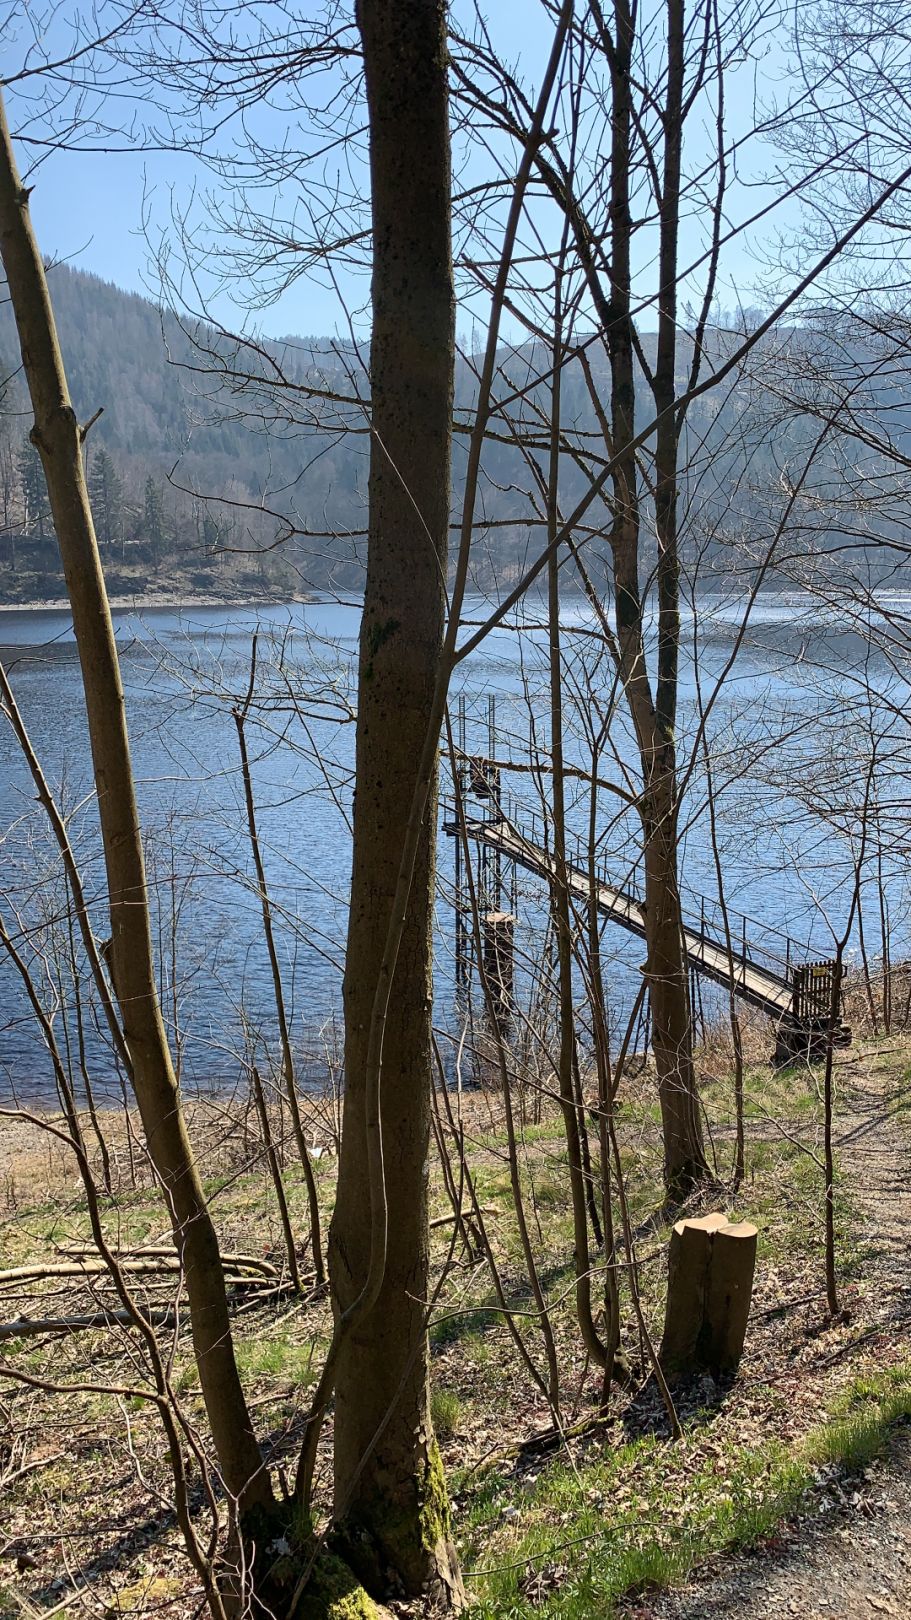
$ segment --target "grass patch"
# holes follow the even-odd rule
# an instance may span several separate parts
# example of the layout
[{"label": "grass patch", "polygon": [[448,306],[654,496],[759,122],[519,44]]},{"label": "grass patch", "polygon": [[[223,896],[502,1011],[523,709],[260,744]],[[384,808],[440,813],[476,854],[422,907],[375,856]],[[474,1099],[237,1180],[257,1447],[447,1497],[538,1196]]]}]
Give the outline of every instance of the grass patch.
[{"label": "grass patch", "polygon": [[485,1308],[481,1305],[445,1314],[430,1323],[429,1337],[432,1348],[440,1348],[464,1340],[476,1340],[485,1333],[502,1325],[502,1318],[495,1299],[491,1294],[491,1308]]},{"label": "grass patch", "polygon": [[[325,1353],[325,1343],[318,1340],[314,1348],[312,1340],[301,1341],[278,1337],[261,1339],[236,1337],[234,1341],[235,1356],[242,1380],[250,1387],[272,1380],[277,1384],[293,1384],[298,1388],[305,1388],[315,1381]],[[177,1394],[186,1394],[200,1388],[195,1360],[187,1359],[174,1381]]]},{"label": "grass patch", "polygon": [[838,1465],[849,1471],[858,1471],[883,1451],[890,1430],[895,1424],[911,1420],[911,1361],[873,1375],[865,1375],[853,1381],[838,1397],[828,1422],[815,1432],[809,1443],[810,1454],[817,1463]]},{"label": "grass patch", "polygon": [[445,1441],[451,1440],[457,1430],[461,1414],[461,1402],[457,1393],[450,1389],[442,1387],[433,1390],[431,1396],[431,1415],[434,1431],[438,1439]]},{"label": "grass patch", "polygon": [[522,1617],[559,1615],[562,1620],[589,1620],[593,1613],[608,1620],[620,1598],[650,1587],[673,1587],[710,1555],[755,1545],[796,1510],[825,1467],[853,1473],[883,1451],[894,1424],[911,1419],[911,1367],[911,1363],[857,1380],[838,1396],[828,1416],[793,1453],[777,1442],[746,1452],[702,1452],[696,1431],[678,1448],[650,1437],[609,1452],[591,1453],[577,1475],[557,1460],[526,1486],[492,1475],[473,1493],[462,1522],[467,1533],[464,1554],[479,1620],[518,1620]]},{"label": "grass patch", "polygon": [[315,1381],[326,1347],[314,1346],[310,1340],[303,1343],[285,1338],[245,1339],[235,1341],[235,1352],[241,1376],[252,1383],[263,1377],[285,1381],[289,1379],[302,1388]]}]

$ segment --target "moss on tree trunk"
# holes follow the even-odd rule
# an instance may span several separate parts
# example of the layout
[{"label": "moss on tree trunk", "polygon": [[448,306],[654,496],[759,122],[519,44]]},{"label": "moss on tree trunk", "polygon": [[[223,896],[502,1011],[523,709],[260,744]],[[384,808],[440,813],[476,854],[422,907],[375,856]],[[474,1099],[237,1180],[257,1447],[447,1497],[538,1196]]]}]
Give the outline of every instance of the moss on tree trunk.
[{"label": "moss on tree trunk", "polygon": [[329,1551],[320,1556],[309,1584],[295,1611],[295,1620],[387,1620],[391,1620],[390,1611],[375,1601],[369,1594],[343,1559]]}]

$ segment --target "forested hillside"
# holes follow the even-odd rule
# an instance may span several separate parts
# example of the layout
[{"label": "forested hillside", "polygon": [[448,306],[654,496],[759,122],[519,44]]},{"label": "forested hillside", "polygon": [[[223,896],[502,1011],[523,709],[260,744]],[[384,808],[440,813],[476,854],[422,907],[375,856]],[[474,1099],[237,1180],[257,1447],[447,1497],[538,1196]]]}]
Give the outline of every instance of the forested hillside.
[{"label": "forested hillside", "polygon": [[[300,453],[274,433],[268,442],[238,415],[215,406],[207,379],[186,368],[194,361],[194,341],[175,318],[160,311],[150,300],[124,292],[92,276],[57,265],[51,276],[66,366],[77,410],[84,420],[103,409],[88,438],[88,473],[95,517],[113,592],[216,591],[228,595],[256,590],[295,592],[306,586],[284,550],[267,550],[276,536],[277,521],[260,510],[271,489],[292,487],[300,472]],[[15,376],[6,388],[0,428],[0,601],[60,595],[63,589],[38,457],[27,441],[21,382]],[[316,510],[323,504],[334,474],[331,449],[320,471],[307,484]],[[0,313],[0,353],[5,359],[17,351],[8,304]],[[295,504],[286,497],[276,508],[291,513]],[[207,343],[211,335],[201,331],[194,336]]]},{"label": "forested hillside", "polygon": [[[327,338],[294,337],[256,347],[158,309],[153,302],[64,265],[54,266],[51,281],[69,379],[81,420],[103,408],[87,439],[90,492],[113,595],[292,595],[312,590],[360,591],[365,538],[368,442],[361,405],[369,389],[363,356]],[[844,470],[834,434],[807,477],[802,464],[818,430],[813,411],[850,386],[869,360],[838,345],[822,321],[752,355],[750,369],[691,405],[682,449],[683,558],[700,575],[750,566],[761,556],[798,468],[805,498],[788,516],[793,544],[778,547],[777,566],[785,569],[820,547],[828,531],[839,530],[839,544],[882,527],[875,507],[855,489],[846,507]],[[483,455],[474,572],[480,586],[516,579],[541,540],[544,520],[538,473],[547,460],[547,355],[531,344],[501,353],[499,394],[505,403],[493,416]],[[62,596],[63,586],[39,460],[27,440],[24,392],[12,364],[17,344],[8,303],[0,306],[0,355],[7,378],[0,417],[0,602]],[[602,348],[594,344],[564,371],[561,500],[566,513],[585,492],[601,432],[590,389],[606,399],[609,387]],[[459,508],[475,389],[474,365],[462,356],[456,371],[457,417],[453,456],[454,505]],[[904,372],[894,368],[868,401],[896,443],[908,435],[910,390]],[[596,501],[581,531],[594,577],[601,578],[606,507]],[[705,363],[715,367],[738,337],[722,328],[705,340]],[[851,476],[880,477],[875,454],[861,467],[856,444],[851,446]],[[653,412],[640,363],[638,421],[646,425]],[[677,366],[681,388],[689,375],[692,347],[681,340]],[[655,337],[644,334],[641,359],[649,365]],[[900,492],[890,487],[891,526]]]}]

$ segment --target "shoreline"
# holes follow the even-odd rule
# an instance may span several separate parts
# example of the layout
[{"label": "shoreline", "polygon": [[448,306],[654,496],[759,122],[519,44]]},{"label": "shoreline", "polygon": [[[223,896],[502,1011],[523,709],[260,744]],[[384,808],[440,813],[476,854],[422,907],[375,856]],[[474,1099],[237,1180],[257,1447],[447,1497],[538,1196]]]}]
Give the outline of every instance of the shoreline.
[{"label": "shoreline", "polygon": [[[321,599],[312,594],[306,594],[275,597],[244,597],[216,598],[209,595],[188,595],[180,593],[163,593],[155,596],[112,596],[109,601],[112,611],[127,611],[140,612],[160,608],[172,611],[187,608],[251,608],[295,606],[313,603]],[[7,603],[0,602],[0,614],[11,613],[70,611],[70,603],[67,597]]]},{"label": "shoreline", "polygon": [[[174,590],[152,593],[115,593],[108,598],[112,612],[141,613],[156,610],[174,611],[203,609],[252,611],[259,609],[292,608],[305,605],[334,604],[344,606],[357,606],[361,600],[356,593],[308,591],[262,595],[215,595]],[[0,601],[0,616],[54,612],[70,613],[69,597],[65,596],[17,601]],[[757,594],[758,599],[816,600],[813,590],[790,583],[770,581],[763,583]],[[731,590],[732,582],[722,580],[708,584],[703,596],[708,601],[714,597],[739,599],[739,593]],[[497,598],[489,589],[475,589],[470,595],[490,604]],[[564,599],[567,604],[587,601],[584,591],[567,591]],[[911,596],[911,583],[905,590],[893,585],[886,593],[888,598]],[[744,600],[750,596],[749,587],[743,587]],[[529,594],[534,600],[536,592],[534,585]]]}]

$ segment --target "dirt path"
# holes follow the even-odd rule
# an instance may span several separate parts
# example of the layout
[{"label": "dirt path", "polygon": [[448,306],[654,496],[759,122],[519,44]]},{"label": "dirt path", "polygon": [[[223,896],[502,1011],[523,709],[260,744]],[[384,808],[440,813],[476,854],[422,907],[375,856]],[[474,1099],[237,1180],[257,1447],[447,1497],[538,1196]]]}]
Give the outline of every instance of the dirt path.
[{"label": "dirt path", "polygon": [[[895,1431],[887,1455],[850,1480],[828,1469],[807,1501],[806,1513],[767,1545],[745,1556],[714,1561],[684,1590],[628,1604],[624,1613],[640,1620],[766,1620],[779,1616],[797,1616],[801,1620],[875,1620],[878,1615],[911,1617],[911,1430]],[[894,1074],[888,1082],[848,1062],[841,1071],[842,1095],[838,1125],[838,1158],[856,1205],[867,1215],[868,1264],[877,1282],[872,1324],[894,1330],[900,1323],[911,1341],[911,1145],[898,1116],[900,1109]]]},{"label": "dirt path", "polygon": [[874,1464],[843,1490],[834,1484],[814,1496],[810,1515],[769,1545],[741,1558],[723,1561],[683,1591],[645,1604],[631,1604],[626,1610],[627,1620],[762,1620],[793,1616],[803,1620],[877,1620],[878,1616],[907,1617],[911,1614],[911,1438],[906,1431],[896,1434],[889,1457]]}]

